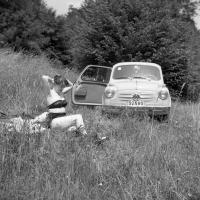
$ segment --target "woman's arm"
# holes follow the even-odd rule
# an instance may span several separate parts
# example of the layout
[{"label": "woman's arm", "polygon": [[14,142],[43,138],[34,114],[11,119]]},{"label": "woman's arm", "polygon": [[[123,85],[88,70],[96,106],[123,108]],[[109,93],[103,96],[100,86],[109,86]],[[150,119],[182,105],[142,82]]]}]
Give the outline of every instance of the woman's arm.
[{"label": "woman's arm", "polygon": [[69,85],[72,86],[73,86],[73,83],[69,80],[67,80]]},{"label": "woman's arm", "polygon": [[72,88],[73,84],[70,80],[65,79],[65,86],[62,90],[62,93],[66,94],[64,93],[66,93]]},{"label": "woman's arm", "polygon": [[72,89],[71,85],[70,87],[67,87],[63,88],[62,93],[64,93],[64,94],[68,92],[68,91]]}]

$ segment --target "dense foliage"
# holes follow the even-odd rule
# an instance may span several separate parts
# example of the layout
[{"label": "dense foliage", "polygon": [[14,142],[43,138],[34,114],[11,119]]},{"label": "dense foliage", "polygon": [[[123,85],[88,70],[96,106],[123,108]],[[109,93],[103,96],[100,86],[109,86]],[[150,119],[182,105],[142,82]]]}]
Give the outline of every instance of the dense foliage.
[{"label": "dense foliage", "polygon": [[197,31],[191,17],[193,17],[195,5],[189,1],[178,1],[148,0],[136,1],[126,0],[118,2],[113,0],[90,0],[85,2],[81,9],[71,9],[67,19],[73,25],[70,47],[74,63],[82,68],[84,65],[91,63],[106,65],[110,65],[122,61],[149,61],[157,63],[162,66],[165,77],[165,82],[171,88],[172,93],[177,94],[179,93],[183,84],[191,82],[194,78],[194,74],[191,75],[193,60],[197,52],[189,48],[195,37],[197,42]]},{"label": "dense foliage", "polygon": [[1,47],[11,47],[15,50],[31,51],[31,52],[36,54],[40,54],[44,52],[51,58],[61,60],[64,64],[68,63],[66,39],[67,40],[64,28],[64,21],[62,17],[56,17],[55,13],[52,9],[48,9],[42,0],[0,0],[0,35]]},{"label": "dense foliage", "polygon": [[1,47],[11,47],[17,50],[27,50],[39,54],[44,52],[51,58],[59,60],[65,65],[78,69],[82,69],[88,64],[97,64],[111,66],[117,62],[126,61],[148,61],[157,63],[161,65],[163,69],[165,81],[173,94],[178,95],[184,83],[186,83],[183,91],[183,95],[195,99],[193,93],[197,93],[197,84],[199,80],[198,70],[198,66],[200,62],[198,58],[200,49],[199,34],[192,19],[195,13],[196,4],[192,1],[188,0],[123,0],[119,1],[115,0],[85,0],[80,9],[70,7],[68,14],[64,16],[56,16],[55,11],[46,7],[45,3],[41,0],[0,0],[0,43]]}]

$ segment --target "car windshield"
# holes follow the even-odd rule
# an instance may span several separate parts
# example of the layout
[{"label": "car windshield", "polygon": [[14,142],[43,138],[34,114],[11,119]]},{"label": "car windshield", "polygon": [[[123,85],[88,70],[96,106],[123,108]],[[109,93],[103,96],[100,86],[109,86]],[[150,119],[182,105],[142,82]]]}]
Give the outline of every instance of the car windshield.
[{"label": "car windshield", "polygon": [[161,79],[161,76],[160,71],[157,67],[150,65],[121,65],[123,66],[118,66],[114,69],[113,78],[114,79],[145,79],[157,81]]}]

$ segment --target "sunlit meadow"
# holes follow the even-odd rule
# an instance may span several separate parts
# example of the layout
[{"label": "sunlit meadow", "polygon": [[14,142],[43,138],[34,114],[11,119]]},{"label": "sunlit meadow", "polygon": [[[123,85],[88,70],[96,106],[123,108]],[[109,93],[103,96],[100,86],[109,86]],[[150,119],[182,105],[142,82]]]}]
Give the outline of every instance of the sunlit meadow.
[{"label": "sunlit meadow", "polygon": [[[30,135],[25,130],[20,133],[8,133],[5,129],[0,131],[0,199],[7,200],[21,199],[38,200],[59,200],[63,199],[76,200],[147,200],[171,200],[198,199],[200,188],[200,114],[200,104],[183,103],[173,102],[169,123],[162,123],[145,117],[141,119],[136,116],[129,116],[125,112],[118,116],[113,117],[102,115],[100,107],[91,109],[84,107],[73,109],[69,103],[68,108],[68,113],[82,113],[89,136],[84,138],[76,137],[66,132],[51,131],[42,135]],[[45,111],[45,94],[41,78],[42,74],[53,75],[57,73],[61,73],[71,80],[75,80],[77,75],[73,72],[68,70],[56,70],[54,63],[43,56],[26,56],[21,53],[13,53],[7,50],[0,50],[0,110],[11,115],[19,115],[23,113],[33,116]],[[95,139],[96,133],[105,135],[110,138],[102,144],[98,144]]]}]

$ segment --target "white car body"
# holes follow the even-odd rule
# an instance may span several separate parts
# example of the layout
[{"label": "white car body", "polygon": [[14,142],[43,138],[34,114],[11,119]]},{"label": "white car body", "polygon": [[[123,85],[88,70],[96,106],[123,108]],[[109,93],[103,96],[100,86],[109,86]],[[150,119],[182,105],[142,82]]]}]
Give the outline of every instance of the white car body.
[{"label": "white car body", "polygon": [[[157,115],[168,116],[170,112],[171,104],[171,98],[168,89],[164,83],[162,71],[161,67],[158,64],[145,62],[123,62],[115,64],[112,68],[103,66],[91,65],[87,66],[81,73],[79,77],[73,86],[72,91],[72,103],[76,105],[97,106],[102,106],[103,110],[107,112],[120,113],[121,109],[125,109],[133,111],[138,111],[147,112],[151,115]],[[139,76],[135,76],[134,72],[136,74],[143,73]],[[116,77],[120,75],[122,77]],[[125,71],[128,69],[130,71]]]},{"label": "white car body", "polygon": [[[140,111],[147,111],[151,114],[158,115],[169,115],[170,110],[171,106],[171,98],[168,89],[164,83],[161,67],[157,64],[144,62],[123,62],[117,64],[113,66],[109,82],[106,88],[103,96],[102,103],[104,110],[109,110],[114,112],[119,110],[124,107],[127,109],[132,109]],[[126,67],[130,67],[131,66],[146,66],[150,68],[156,68],[160,74],[158,80],[153,80],[150,78],[135,78],[130,74],[129,78],[114,79],[114,74],[116,70],[121,70]],[[113,90],[114,95],[109,96],[109,90]],[[161,94],[162,92],[166,94],[166,97],[162,99]],[[108,90],[108,96],[106,94]]]}]

